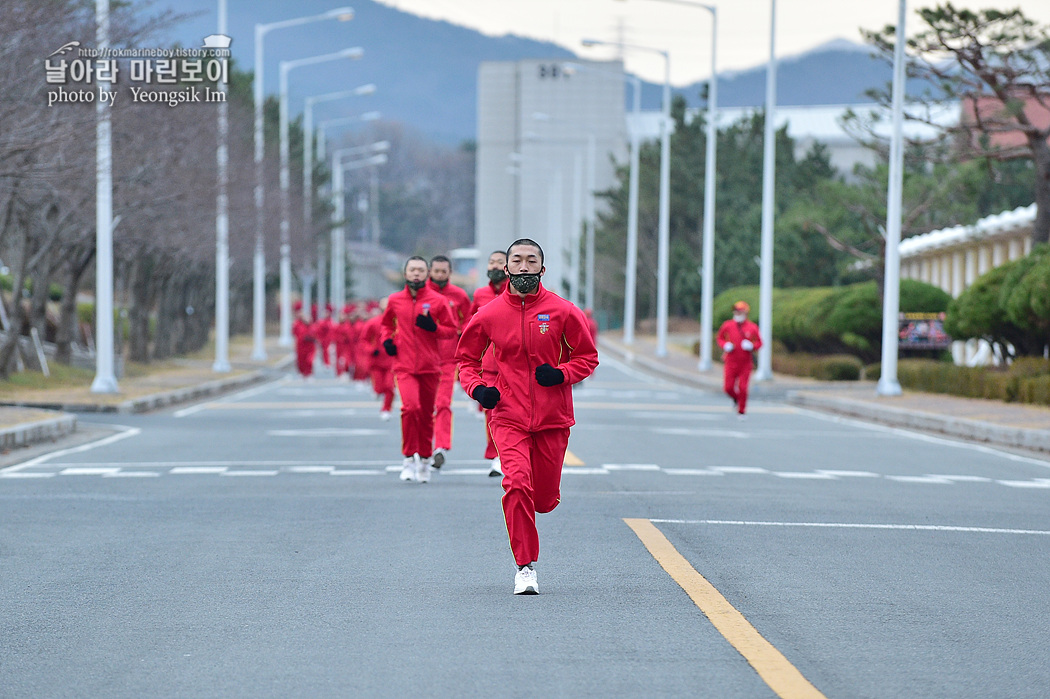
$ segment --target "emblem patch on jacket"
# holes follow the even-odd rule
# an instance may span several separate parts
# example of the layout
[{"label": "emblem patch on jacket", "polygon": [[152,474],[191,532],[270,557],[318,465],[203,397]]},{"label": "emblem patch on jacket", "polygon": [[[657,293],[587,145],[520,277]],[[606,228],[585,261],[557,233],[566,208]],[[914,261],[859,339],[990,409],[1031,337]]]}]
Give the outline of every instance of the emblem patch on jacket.
[{"label": "emblem patch on jacket", "polygon": [[549,329],[550,314],[538,314],[537,319],[539,323],[539,330],[541,334],[546,334]]}]

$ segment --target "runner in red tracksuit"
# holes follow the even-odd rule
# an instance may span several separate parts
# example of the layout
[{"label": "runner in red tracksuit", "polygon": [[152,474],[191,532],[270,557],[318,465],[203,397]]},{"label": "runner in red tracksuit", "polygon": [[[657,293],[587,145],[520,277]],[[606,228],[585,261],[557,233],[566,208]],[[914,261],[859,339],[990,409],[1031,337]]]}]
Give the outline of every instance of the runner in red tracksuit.
[{"label": "runner in red tracksuit", "polygon": [[297,364],[297,369],[303,378],[311,377],[313,370],[313,363],[316,349],[316,345],[311,324],[307,313],[303,312],[294,321],[292,330],[295,341]]},{"label": "runner in red tracksuit", "polygon": [[756,324],[746,318],[750,308],[746,302],[739,301],[733,305],[733,318],[724,322],[721,326],[716,337],[717,342],[724,352],[724,390],[733,401],[739,415],[744,416],[746,408],[750,377],[753,366],[753,352],[758,350],[762,345],[759,328]]},{"label": "runner in red tracksuit", "polygon": [[350,311],[350,305],[342,308],[337,320],[331,327],[330,336],[334,344],[335,352],[335,362],[334,366],[336,378],[347,375],[348,380],[353,362],[354,330],[351,324]]},{"label": "runner in red tracksuit", "polygon": [[325,366],[329,366],[331,362],[329,352],[329,347],[333,340],[332,334],[333,324],[331,317],[332,306],[329,303],[325,308],[322,315],[314,324],[314,335],[319,345],[322,362]]},{"label": "runner in red tracksuit", "polygon": [[[491,252],[487,264],[487,275],[490,283],[475,290],[470,315],[475,315],[479,309],[487,304],[504,292],[508,285],[506,270],[506,251],[499,250]],[[490,460],[490,477],[497,477],[502,475],[498,453],[492,438],[489,422],[490,412],[478,406],[485,418],[486,444],[484,458]],[[483,373],[482,378],[486,385],[494,385],[496,370],[495,363],[491,351],[485,353],[482,364]]]},{"label": "runner in red tracksuit", "polygon": [[451,262],[448,257],[441,255],[432,258],[430,262],[430,277],[427,288],[445,297],[457,326],[457,337],[442,340],[439,344],[442,362],[440,378],[435,401],[433,467],[440,469],[446,458],[446,452],[451,449],[452,439],[453,414],[451,405],[456,376],[455,354],[458,341],[458,333],[470,316],[471,300],[466,291],[450,282]]},{"label": "runner in red tracksuit", "polygon": [[[357,344],[359,352],[367,351],[370,355],[369,368],[372,382],[373,390],[377,396],[381,396],[383,401],[380,413],[381,420],[389,420],[394,396],[394,383],[392,370],[394,362],[394,358],[388,355],[383,349],[381,343],[382,330],[380,308],[374,316],[357,324],[359,335]],[[385,298],[382,303],[382,308],[387,307]]]},{"label": "runner in red tracksuit", "polygon": [[444,297],[426,287],[428,268],[425,258],[414,256],[407,261],[404,272],[406,285],[404,289],[389,296],[387,307],[382,316],[382,344],[386,353],[394,358],[394,373],[401,399],[402,452],[405,458],[400,478],[406,481],[429,482],[434,424],[433,412],[441,364],[439,343],[442,338],[454,338],[459,329]]},{"label": "runner in red tracksuit", "polygon": [[[534,594],[539,591],[533,564],[540,554],[535,514],[552,511],[560,501],[560,479],[570,431],[573,424],[572,385],[592,374],[598,363],[598,355],[584,315],[577,307],[541,286],[543,252],[535,240],[521,239],[509,246],[507,269],[512,287],[473,316],[464,330],[457,351],[461,383],[468,394],[492,412],[490,423],[503,468],[503,508],[512,551],[518,568],[515,578],[515,594]],[[482,379],[483,354],[491,345],[498,372],[494,385],[487,385]]]}]

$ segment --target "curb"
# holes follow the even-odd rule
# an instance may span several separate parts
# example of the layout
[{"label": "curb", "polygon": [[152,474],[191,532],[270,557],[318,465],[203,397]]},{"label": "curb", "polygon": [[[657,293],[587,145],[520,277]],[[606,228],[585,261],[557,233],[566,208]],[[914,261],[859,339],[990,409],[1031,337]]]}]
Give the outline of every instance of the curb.
[{"label": "curb", "polygon": [[27,407],[61,411],[130,414],[142,413],[208,396],[216,395],[262,382],[274,371],[283,369],[294,361],[294,356],[290,355],[272,366],[227,379],[218,379],[187,387],[152,394],[114,404],[82,403],[6,402],[2,404],[17,407]]},{"label": "curb", "polygon": [[53,441],[76,431],[76,417],[72,415],[60,414],[54,417],[18,425],[0,430],[0,447],[4,450],[25,447],[35,443],[46,441]]},{"label": "curb", "polygon": [[1050,430],[1006,426],[982,421],[951,417],[872,404],[868,402],[814,395],[803,392],[793,391],[788,394],[787,402],[793,405],[841,414],[895,427],[903,427],[919,431],[932,432],[979,442],[1042,452],[1050,452]]},{"label": "curb", "polygon": [[[751,386],[751,397],[780,400],[792,405],[848,416],[871,422],[1000,446],[1025,449],[1050,454],[1050,430],[1016,427],[965,418],[959,418],[873,404],[869,402],[824,395],[822,387],[804,388],[783,386],[773,389],[754,382]],[[712,381],[698,374],[671,367],[647,356],[639,356],[619,344],[600,340],[600,347],[627,364],[645,369],[656,374],[697,387],[721,393],[721,380]]]}]

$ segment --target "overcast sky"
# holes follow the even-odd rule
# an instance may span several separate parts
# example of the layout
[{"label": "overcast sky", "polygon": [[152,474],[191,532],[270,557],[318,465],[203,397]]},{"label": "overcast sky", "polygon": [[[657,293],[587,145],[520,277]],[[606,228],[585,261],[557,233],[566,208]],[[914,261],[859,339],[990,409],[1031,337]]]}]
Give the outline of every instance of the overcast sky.
[{"label": "overcast sky", "polygon": [[[579,42],[583,38],[625,42],[670,51],[672,84],[685,85],[709,77],[711,70],[711,15],[704,10],[655,0],[376,0],[384,4],[430,18],[442,19],[496,36],[510,33],[560,44],[588,58],[607,59],[616,55],[609,48],[584,49]],[[782,57],[794,55],[839,38],[861,43],[860,28],[877,29],[896,23],[899,0],[777,0],[776,56]],[[720,73],[764,64],[769,57],[771,0],[705,0],[719,8],[718,69]],[[1020,7],[1028,17],[1044,25],[1050,24],[1050,0],[1011,0],[1007,2],[954,0],[954,5],[971,9]],[[623,56],[629,70],[649,80],[662,82],[664,73],[663,59],[658,55],[629,51]],[[919,24],[915,9],[935,5],[934,0],[920,2],[909,0],[906,24],[910,34]]]}]

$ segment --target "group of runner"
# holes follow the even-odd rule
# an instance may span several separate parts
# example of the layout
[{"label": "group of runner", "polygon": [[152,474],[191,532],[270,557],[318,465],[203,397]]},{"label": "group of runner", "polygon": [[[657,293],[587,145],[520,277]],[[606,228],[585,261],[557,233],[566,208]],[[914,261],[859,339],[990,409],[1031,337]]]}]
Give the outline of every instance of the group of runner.
[{"label": "group of runner", "polygon": [[[542,285],[544,251],[532,239],[518,239],[504,251],[491,252],[487,265],[488,283],[475,291],[473,299],[450,281],[451,263],[447,257],[409,257],[403,269],[404,287],[376,306],[366,305],[355,326],[353,309],[344,309],[343,322],[326,331],[323,322],[308,323],[304,317],[296,325],[296,338],[301,338],[300,371],[308,377],[313,362],[309,344],[320,343],[324,363],[334,361],[337,375],[351,372],[355,380],[370,372],[377,392],[385,390],[383,414],[390,415],[390,372],[401,398],[402,482],[429,483],[432,470],[443,467],[451,446],[452,422],[451,400],[457,375],[463,390],[478,403],[485,416],[487,440],[485,457],[492,460],[491,475],[502,475],[502,504],[510,545],[517,568],[514,583],[515,595],[539,593],[535,564],[540,554],[535,515],[552,511],[559,504],[561,474],[574,419],[572,386],[591,375],[599,363],[592,317]],[[747,356],[760,345],[756,327],[746,319],[746,303],[734,306],[734,319],[721,328],[717,339],[729,359]],[[748,374],[741,362],[727,361],[726,389],[742,416],[745,410]],[[334,359],[328,358],[328,345],[335,346]]]}]

